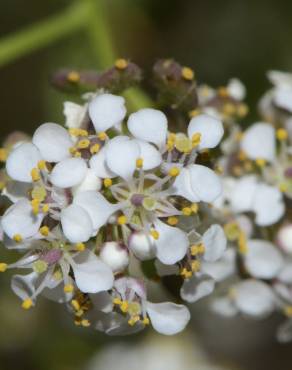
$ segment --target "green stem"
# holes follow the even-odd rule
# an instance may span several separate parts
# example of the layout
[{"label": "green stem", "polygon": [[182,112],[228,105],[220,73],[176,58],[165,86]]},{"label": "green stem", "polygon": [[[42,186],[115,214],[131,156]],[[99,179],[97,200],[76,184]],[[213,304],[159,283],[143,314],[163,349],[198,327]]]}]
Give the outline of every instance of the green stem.
[{"label": "green stem", "polygon": [[[88,33],[97,61],[98,67],[102,69],[107,68],[112,65],[117,58],[118,57],[116,53],[109,23],[108,21],[106,5],[104,0],[87,0],[88,4],[92,7],[87,27]],[[145,107],[153,106],[153,103],[149,97],[139,88],[132,88],[125,91],[124,95],[128,103],[128,107],[131,112]]]},{"label": "green stem", "polygon": [[85,26],[90,9],[86,1],[79,2],[74,4],[57,15],[53,16],[47,20],[41,21],[23,30],[7,36],[0,39],[0,66],[2,66],[36,50],[46,46],[60,39]]}]

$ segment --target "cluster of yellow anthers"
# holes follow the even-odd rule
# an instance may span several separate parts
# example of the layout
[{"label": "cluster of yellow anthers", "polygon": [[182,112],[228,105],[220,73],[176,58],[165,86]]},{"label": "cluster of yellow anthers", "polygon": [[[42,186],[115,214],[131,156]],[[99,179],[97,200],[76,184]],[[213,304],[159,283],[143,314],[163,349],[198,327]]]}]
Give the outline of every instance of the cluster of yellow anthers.
[{"label": "cluster of yellow anthers", "polygon": [[171,152],[174,148],[176,149],[180,152],[187,154],[189,153],[200,144],[201,140],[201,134],[199,133],[195,133],[190,140],[185,134],[181,133],[171,133],[168,135],[167,142],[167,150]]},{"label": "cluster of yellow anthers", "polygon": [[133,301],[135,302],[129,302],[125,300],[121,300],[120,298],[114,298],[113,300],[113,304],[119,307],[120,311],[125,314],[129,315],[128,325],[133,326],[138,322],[143,322],[141,323],[147,326],[150,322],[148,317],[141,317],[141,312],[142,312],[140,303]]},{"label": "cluster of yellow anthers", "polygon": [[75,325],[85,327],[91,326],[89,320],[84,318],[84,316],[89,309],[90,309],[92,305],[89,298],[85,295],[80,292],[79,291],[71,301],[71,305],[74,311],[74,317],[75,315],[74,321]]},{"label": "cluster of yellow anthers", "polygon": [[205,247],[203,243],[199,243],[190,246],[190,252],[191,258],[187,262],[185,266],[181,268],[180,273],[181,276],[185,279],[192,278],[193,274],[200,271],[201,267],[200,257],[205,253]]},{"label": "cluster of yellow anthers", "polygon": [[246,254],[248,250],[247,241],[247,240],[246,236],[244,232],[240,227],[237,222],[233,221],[229,222],[224,225],[224,231],[227,238],[230,242],[234,242],[237,243],[238,249],[241,254]]},{"label": "cluster of yellow anthers", "polygon": [[[74,146],[72,146],[69,150],[71,154],[75,157],[81,157],[82,155],[82,150],[89,150],[92,155],[98,153],[101,147],[101,142],[105,141],[107,139],[107,135],[105,132],[101,132],[97,135],[89,135],[88,131],[84,129],[76,128],[70,128],[69,131],[70,135],[75,137],[78,139],[77,140]],[[98,141],[100,142],[96,142],[96,139],[100,140]]]}]

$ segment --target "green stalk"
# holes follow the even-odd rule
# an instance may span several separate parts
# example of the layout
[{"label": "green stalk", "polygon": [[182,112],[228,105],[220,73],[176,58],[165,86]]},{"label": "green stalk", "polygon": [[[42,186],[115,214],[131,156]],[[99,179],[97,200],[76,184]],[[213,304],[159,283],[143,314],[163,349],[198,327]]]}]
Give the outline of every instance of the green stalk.
[{"label": "green stalk", "polygon": [[[88,4],[92,7],[87,27],[89,38],[91,42],[93,50],[95,54],[98,67],[102,69],[112,66],[117,58],[119,57],[116,53],[110,27],[108,20],[106,5],[104,0],[87,0]],[[129,110],[132,111],[146,107],[153,106],[153,103],[149,97],[139,88],[130,88],[123,94],[127,101]]]},{"label": "green stalk", "polygon": [[21,57],[46,46],[76,31],[85,26],[90,10],[87,1],[81,1],[74,4],[60,13],[50,18],[35,24],[13,34],[3,37],[0,41],[0,67]]}]

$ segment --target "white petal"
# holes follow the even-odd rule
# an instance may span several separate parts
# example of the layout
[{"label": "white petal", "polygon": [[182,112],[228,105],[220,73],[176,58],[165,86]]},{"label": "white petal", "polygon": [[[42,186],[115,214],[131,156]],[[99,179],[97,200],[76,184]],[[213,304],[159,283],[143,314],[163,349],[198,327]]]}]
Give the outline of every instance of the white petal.
[{"label": "white petal", "polygon": [[101,292],[94,294],[90,294],[90,299],[94,306],[94,309],[107,313],[107,312],[111,312],[113,308],[113,300],[111,294],[105,291],[101,291]]},{"label": "white petal", "polygon": [[51,173],[50,180],[52,183],[54,185],[61,188],[67,188],[75,186],[80,184],[84,180],[87,173],[87,166],[85,161],[81,158],[68,158],[56,164]]},{"label": "white petal", "polygon": [[234,212],[242,212],[249,211],[253,209],[254,201],[254,197],[257,186],[258,186],[257,181],[255,176],[245,176],[237,181],[234,186],[230,193],[230,203],[231,207]]},{"label": "white petal", "polygon": [[211,307],[212,311],[222,316],[227,317],[232,317],[236,315],[238,311],[236,307],[233,303],[229,298],[230,297],[221,297],[223,298],[218,298],[213,300],[211,304]]},{"label": "white petal", "polygon": [[106,149],[106,162],[110,170],[121,177],[127,180],[131,178],[136,168],[136,161],[140,156],[140,149],[138,144],[134,141],[124,136],[117,136],[108,143]]},{"label": "white petal", "polygon": [[23,300],[27,299],[27,298],[32,296],[35,291],[35,287],[37,279],[38,279],[38,274],[34,272],[33,272],[26,275],[14,275],[12,278],[11,283],[11,287],[14,293]]},{"label": "white petal", "polygon": [[77,195],[78,193],[91,190],[98,191],[100,190],[102,186],[102,182],[100,178],[96,176],[95,172],[92,169],[88,168],[85,176],[83,180],[80,184],[76,186],[72,189],[73,195]]},{"label": "white petal", "polygon": [[154,224],[155,228],[159,234],[159,238],[155,242],[157,250],[157,257],[162,263],[170,265],[175,263],[181,260],[185,255],[188,248],[189,244],[188,238],[185,232],[175,227],[169,226],[157,219]]},{"label": "white petal", "polygon": [[128,266],[129,262],[129,254],[126,247],[123,245],[117,242],[107,242],[102,245],[99,256],[101,260],[111,268],[113,272],[120,272],[124,270]]},{"label": "white petal", "polygon": [[8,199],[14,203],[23,198],[26,198],[30,189],[31,189],[31,185],[32,184],[23,182],[15,181],[9,181],[6,185],[2,192],[2,195],[8,197]]},{"label": "white petal", "polygon": [[66,127],[71,128],[80,128],[84,118],[85,118],[86,112],[86,106],[84,106],[69,101],[65,102],[64,101],[64,105],[63,114],[64,114],[66,119],[65,124]]},{"label": "white petal", "polygon": [[58,162],[70,156],[69,149],[73,144],[68,131],[61,126],[57,124],[53,123],[45,123],[38,128],[35,132],[32,139],[33,144],[38,148],[40,152],[43,159],[49,162]]},{"label": "white petal", "polygon": [[85,210],[90,217],[91,218],[91,222],[95,231],[96,231],[107,222],[108,218],[117,210],[119,206],[114,204],[109,203],[101,194],[94,191],[87,191],[78,193],[74,198],[73,204],[78,206]]},{"label": "white petal", "polygon": [[292,255],[292,224],[290,223],[283,225],[279,230],[277,234],[277,244],[287,253],[291,255]]},{"label": "white petal", "polygon": [[97,132],[101,132],[105,131],[114,126],[118,124],[125,118],[126,114],[125,100],[123,97],[117,96],[110,94],[103,94],[95,97],[89,104],[89,115],[95,128]]},{"label": "white petal", "polygon": [[157,167],[161,164],[162,160],[162,157],[160,153],[153,145],[141,140],[133,140],[139,145],[140,151],[140,156],[143,160],[143,169],[145,170],[149,170]]},{"label": "white petal", "polygon": [[236,78],[232,78],[228,83],[227,87],[229,95],[233,98],[240,101],[244,99],[246,95],[246,89],[242,82],[238,79]]},{"label": "white petal", "polygon": [[250,159],[264,159],[268,161],[273,161],[275,157],[275,130],[271,124],[260,122],[253,125],[245,131],[243,139],[241,141],[241,148],[246,154]]},{"label": "white petal", "polygon": [[106,163],[106,146],[105,146],[96,154],[92,156],[89,162],[90,168],[93,170],[96,175],[102,178],[112,178],[116,176],[108,167]]},{"label": "white petal", "polygon": [[246,280],[238,284],[234,287],[235,291],[234,301],[237,307],[241,312],[245,314],[256,318],[260,318],[268,316],[273,310],[275,305],[274,297],[272,291],[268,285],[260,281],[249,279],[251,280]]},{"label": "white petal", "polygon": [[215,283],[214,279],[208,276],[203,276],[199,278],[195,276],[194,275],[191,279],[185,280],[181,288],[180,293],[182,299],[190,303],[193,303],[206,296],[210,295],[213,291],[215,287]]},{"label": "white petal", "polygon": [[212,277],[215,281],[220,282],[224,280],[234,274],[236,271],[235,259],[236,255],[235,250],[230,248],[225,251],[221,259],[215,262],[207,262],[203,261],[201,265],[201,272],[208,275]]},{"label": "white petal", "polygon": [[175,195],[179,195],[183,197],[191,202],[198,202],[201,200],[198,196],[193,190],[191,186],[191,181],[190,172],[187,168],[183,168],[178,176],[177,176],[173,185]]},{"label": "white petal", "polygon": [[190,165],[188,168],[190,172],[190,177],[192,190],[198,197],[201,201],[211,203],[218,197],[219,197],[222,191],[222,185],[220,180],[218,176],[212,170],[205,166],[199,165]]},{"label": "white petal", "polygon": [[94,230],[91,219],[88,213],[81,207],[77,205],[73,204],[68,207],[62,210],[61,215],[61,222],[63,231],[66,238],[72,243],[84,242],[88,240],[92,235]]},{"label": "white petal", "polygon": [[153,238],[149,235],[141,231],[142,232],[133,232],[129,238],[128,244],[130,249],[138,259],[143,260],[147,260],[151,259],[155,257],[156,251],[155,244]]},{"label": "white petal", "polygon": [[292,112],[292,86],[288,87],[282,87],[277,89],[274,94],[274,101],[277,106],[290,112]]},{"label": "white petal", "polygon": [[205,252],[203,257],[205,261],[212,262],[213,262],[221,258],[225,250],[226,250],[227,242],[224,232],[221,226],[217,225],[212,225],[204,234],[202,238],[203,243],[205,247]]},{"label": "white petal", "polygon": [[288,87],[292,86],[292,74],[290,73],[274,70],[270,70],[269,72],[268,70],[267,76],[271,83],[277,87]]},{"label": "white petal", "polygon": [[137,112],[130,115],[128,121],[128,128],[132,135],[137,138],[146,141],[153,143],[159,146],[163,145],[165,143],[167,135],[167,119],[164,113],[158,110],[147,108],[146,109],[142,109]]},{"label": "white petal", "polygon": [[283,259],[280,252],[275,248],[273,244],[267,241],[254,239],[247,242],[247,252],[245,258],[245,266],[247,270],[253,277],[266,279],[270,279],[274,277],[278,274],[280,270],[283,265]]},{"label": "white petal", "polygon": [[292,284],[292,263],[288,261],[284,261],[284,264],[277,277],[277,279],[284,283],[288,284]]},{"label": "white petal", "polygon": [[1,220],[1,224],[4,231],[11,239],[18,234],[24,239],[36,235],[40,227],[41,223],[43,219],[43,214],[33,215],[31,206],[30,202],[26,199],[22,199],[7,209],[3,216]]},{"label": "white petal", "polygon": [[201,140],[198,146],[199,150],[216,147],[222,139],[224,132],[223,126],[221,121],[215,118],[205,114],[201,114],[191,119],[188,128],[188,134],[189,138],[192,138],[194,134],[199,133],[201,134]]},{"label": "white petal", "polygon": [[257,186],[254,198],[253,208],[256,215],[256,223],[260,226],[266,226],[271,225],[279,221],[283,215],[285,211],[285,206],[283,200],[283,196],[279,189],[275,187],[264,184],[261,184]]},{"label": "white petal", "polygon": [[[62,280],[55,280],[53,276],[52,276],[50,280],[48,282],[47,287],[43,290],[41,294],[48,299],[61,304],[61,303],[65,303],[71,301],[73,297],[74,293],[74,292],[69,293],[65,293],[64,290],[64,281]],[[74,281],[68,275],[68,284],[72,284],[74,287]]]},{"label": "white petal", "polygon": [[9,176],[13,179],[19,181],[31,183],[32,181],[31,174],[31,170],[37,166],[38,162],[42,159],[40,154],[37,148],[33,144],[29,143],[23,143],[15,148],[9,155],[6,162],[6,169]]},{"label": "white petal", "polygon": [[183,305],[179,305],[172,303],[168,302],[162,303],[153,303],[147,302],[147,312],[150,318],[153,328],[158,332],[165,335],[173,335],[178,333],[184,330],[190,319],[190,313],[188,309]]},{"label": "white petal", "polygon": [[91,252],[87,251],[87,254],[83,253],[84,257],[79,254],[77,263],[72,266],[76,283],[78,287],[82,292],[87,293],[96,293],[108,290],[112,288],[114,279],[113,274],[111,270],[106,264],[101,261]]}]

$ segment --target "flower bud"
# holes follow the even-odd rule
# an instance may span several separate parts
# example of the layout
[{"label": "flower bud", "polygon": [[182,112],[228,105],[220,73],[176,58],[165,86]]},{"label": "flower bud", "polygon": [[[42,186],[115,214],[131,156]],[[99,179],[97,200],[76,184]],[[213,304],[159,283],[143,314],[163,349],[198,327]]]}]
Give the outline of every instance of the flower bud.
[{"label": "flower bud", "polygon": [[150,235],[148,235],[143,232],[135,232],[130,236],[129,241],[129,247],[131,250],[135,255],[135,256],[141,260],[147,260],[151,259],[155,257],[155,248],[154,244],[153,239]]},{"label": "flower bud", "polygon": [[128,252],[125,246],[119,243],[115,242],[107,242],[105,243],[104,243],[100,252],[100,256],[101,260],[105,263],[115,272],[123,271],[128,265],[129,263],[129,257]]},{"label": "flower bud", "polygon": [[279,230],[277,236],[277,243],[283,250],[289,254],[292,254],[292,224],[290,223],[282,226]]}]

